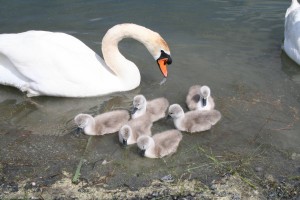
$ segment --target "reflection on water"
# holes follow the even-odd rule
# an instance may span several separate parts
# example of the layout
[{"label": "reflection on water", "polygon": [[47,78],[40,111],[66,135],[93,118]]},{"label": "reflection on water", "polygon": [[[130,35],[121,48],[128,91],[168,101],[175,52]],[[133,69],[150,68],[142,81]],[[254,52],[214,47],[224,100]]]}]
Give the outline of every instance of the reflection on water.
[{"label": "reflection on water", "polygon": [[[184,106],[185,96],[190,86],[194,84],[205,84],[211,87],[212,95],[216,101],[216,107],[222,114],[222,119],[212,130],[195,134],[184,134],[184,138],[176,154],[167,158],[154,160],[141,158],[137,155],[135,146],[124,149],[119,146],[116,134],[93,138],[90,146],[86,149],[85,162],[82,168],[82,176],[93,181],[102,176],[110,175],[105,182],[111,187],[126,184],[133,189],[148,182],[153,178],[159,178],[170,173],[173,177],[196,178],[208,181],[217,174],[222,166],[228,166],[246,176],[256,180],[265,174],[272,174],[277,177],[290,175],[299,176],[297,169],[300,165],[300,159],[291,159],[291,155],[300,154],[299,120],[300,96],[299,74],[300,68],[283,53],[280,48],[283,35],[284,13],[290,2],[284,1],[259,0],[233,1],[220,0],[208,1],[164,1],[164,6],[157,2],[125,1],[120,2],[110,1],[87,1],[79,0],[66,4],[56,1],[47,2],[48,6],[36,1],[27,2],[4,1],[0,9],[0,32],[19,32],[31,29],[40,29],[66,32],[77,37],[101,55],[99,46],[101,38],[109,27],[121,22],[132,22],[146,26],[159,32],[169,44],[174,62],[169,67],[169,77],[165,84],[158,85],[162,78],[155,62],[142,45],[135,41],[126,38],[119,46],[122,53],[138,65],[141,72],[142,80],[140,87],[132,91],[99,97],[77,99],[67,98],[40,97],[28,99],[19,91],[10,87],[0,86],[0,144],[2,148],[0,152],[1,162],[7,176],[17,173],[29,178],[65,170],[73,173],[84,151],[88,136],[82,135],[78,137],[71,132],[74,128],[73,119],[75,115],[82,112],[95,115],[106,109],[122,108],[129,109],[133,96],[140,93],[150,99],[164,95],[171,103],[178,103]],[[173,128],[172,121],[163,120],[154,124],[153,133]],[[11,166],[21,166],[27,163],[27,174]],[[252,168],[261,167],[264,174],[257,174]],[[39,163],[35,158],[44,160]],[[104,160],[109,163],[102,166]],[[247,173],[241,169],[248,169]]]},{"label": "reflection on water", "polygon": [[283,52],[282,51],[281,57],[282,65],[282,69],[295,83],[300,84],[300,66],[292,60]]}]

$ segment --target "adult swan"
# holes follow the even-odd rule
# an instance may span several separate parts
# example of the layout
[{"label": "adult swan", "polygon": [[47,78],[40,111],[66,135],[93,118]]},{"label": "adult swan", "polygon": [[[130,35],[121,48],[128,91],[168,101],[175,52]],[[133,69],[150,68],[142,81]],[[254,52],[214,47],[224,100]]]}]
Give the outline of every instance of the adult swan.
[{"label": "adult swan", "polygon": [[284,40],[283,49],[290,58],[300,65],[300,5],[297,0],[292,0],[292,2],[290,6],[287,10],[285,16],[285,25]]},{"label": "adult swan", "polygon": [[167,64],[171,64],[170,50],[167,44],[159,34],[139,25],[131,24],[119,24],[108,30],[102,41],[102,51],[105,62],[97,54],[78,39],[68,34],[42,31],[31,31],[15,34],[0,34],[0,84],[12,86],[26,92],[29,97],[42,95],[72,97],[85,97],[102,95],[114,92],[131,90],[139,86],[141,77],[137,66],[132,62],[126,59],[118,50],[118,43],[124,38],[130,37],[142,42],[157,62],[164,77],[167,77]]}]

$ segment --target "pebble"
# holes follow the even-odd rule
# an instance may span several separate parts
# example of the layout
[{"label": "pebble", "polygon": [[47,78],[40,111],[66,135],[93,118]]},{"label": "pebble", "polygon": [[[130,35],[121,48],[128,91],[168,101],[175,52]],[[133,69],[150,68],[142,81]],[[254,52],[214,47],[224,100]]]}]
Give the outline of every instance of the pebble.
[{"label": "pebble", "polygon": [[241,198],[239,194],[234,194],[232,198],[232,200],[241,200]]},{"label": "pebble", "polygon": [[294,160],[300,160],[300,154],[298,154],[294,152],[293,154],[292,152],[291,159]]},{"label": "pebble", "polygon": [[263,168],[258,166],[259,167],[255,167],[255,171],[258,172],[264,171],[263,170]]},{"label": "pebble", "polygon": [[174,177],[173,179],[172,175],[168,174],[170,175],[167,175],[161,178],[160,180],[164,182],[173,182],[174,181]]},{"label": "pebble", "polygon": [[153,197],[155,197],[159,196],[159,193],[154,191],[152,194]]},{"label": "pebble", "polygon": [[217,189],[217,186],[214,184],[210,186],[210,189],[213,190]]}]

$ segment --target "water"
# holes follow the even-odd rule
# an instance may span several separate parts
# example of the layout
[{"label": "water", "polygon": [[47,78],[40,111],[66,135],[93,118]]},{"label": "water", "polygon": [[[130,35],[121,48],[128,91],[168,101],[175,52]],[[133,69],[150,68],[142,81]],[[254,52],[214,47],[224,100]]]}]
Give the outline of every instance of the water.
[{"label": "water", "polygon": [[[173,62],[169,69],[169,77],[165,85],[159,86],[162,77],[154,60],[143,46],[134,40],[126,39],[120,45],[121,52],[139,66],[142,78],[141,86],[132,91],[99,97],[76,99],[68,98],[40,97],[29,99],[19,91],[10,87],[0,86],[0,157],[0,173],[8,179],[19,180],[48,180],[65,171],[73,175],[80,159],[85,157],[81,176],[96,184],[105,184],[109,187],[125,185],[133,189],[146,185],[153,179],[169,174],[177,178],[198,178],[207,183],[218,174],[230,171],[236,171],[258,184],[264,175],[270,174],[279,179],[288,179],[288,177],[299,176],[300,160],[299,112],[300,104],[300,68],[281,51],[285,11],[289,4],[288,0],[242,0],[164,1],[82,1],[29,1],[0,1],[0,33],[20,32],[32,29],[65,32],[77,37],[100,55],[101,40],[107,29],[118,23],[131,22],[142,25],[160,33],[170,46]],[[120,147],[115,134],[93,138],[89,147],[85,150],[88,137],[84,135],[76,136],[74,130],[73,117],[80,112],[95,114],[114,108],[129,108],[134,95],[141,93],[149,99],[164,96],[172,103],[184,105],[185,97],[190,86],[195,84],[205,84],[210,86],[216,102],[216,107],[223,115],[222,120],[209,131],[193,134],[184,133],[184,138],[176,154],[168,158],[152,160],[139,157],[135,146],[124,149]],[[174,127],[171,121],[163,120],[153,125],[153,133]],[[256,172],[255,167],[262,167],[262,171]],[[107,177],[102,183],[98,177]],[[102,166],[104,160],[109,163]]]}]

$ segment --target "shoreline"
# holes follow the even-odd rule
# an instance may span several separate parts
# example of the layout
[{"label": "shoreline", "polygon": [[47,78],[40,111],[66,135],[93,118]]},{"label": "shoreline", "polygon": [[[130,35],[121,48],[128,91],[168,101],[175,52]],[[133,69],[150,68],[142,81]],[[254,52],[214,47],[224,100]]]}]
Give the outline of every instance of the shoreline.
[{"label": "shoreline", "polygon": [[0,195],[0,199],[61,199],[132,199],[204,199],[233,199],[237,200],[242,199],[248,199],[252,200],[259,199],[298,199],[300,193],[299,188],[297,189],[297,184],[293,187],[289,184],[285,184],[286,188],[282,183],[278,183],[271,175],[266,176],[264,188],[258,185],[252,185],[243,178],[237,174],[224,176],[219,179],[213,180],[209,186],[196,179],[186,180],[173,180],[172,177],[159,180],[153,180],[149,186],[140,188],[134,191],[125,186],[115,189],[106,189],[106,184],[98,185],[92,185],[87,182],[81,181],[77,184],[72,184],[72,176],[66,172],[64,172],[63,177],[52,184],[48,186],[44,186],[36,182],[30,182],[26,181],[13,185],[6,184],[2,182],[0,185],[1,194]]}]

